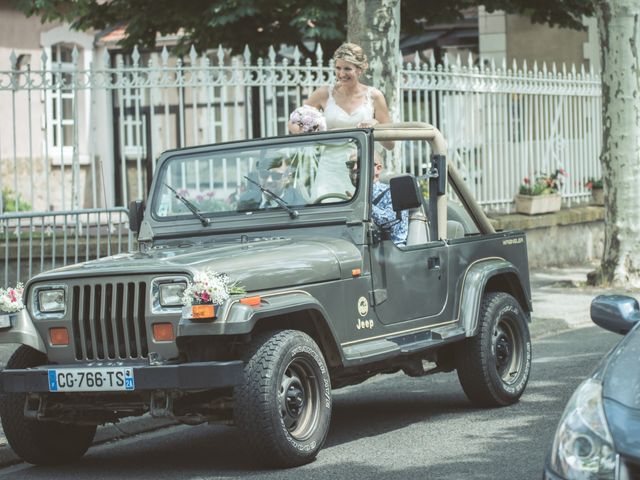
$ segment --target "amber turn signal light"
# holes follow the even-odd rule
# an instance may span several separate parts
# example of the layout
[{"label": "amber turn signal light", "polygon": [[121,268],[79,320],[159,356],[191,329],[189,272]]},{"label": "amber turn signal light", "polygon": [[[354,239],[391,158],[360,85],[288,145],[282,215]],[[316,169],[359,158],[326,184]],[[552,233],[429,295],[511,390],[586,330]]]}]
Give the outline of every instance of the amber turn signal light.
[{"label": "amber turn signal light", "polygon": [[50,340],[52,345],[64,346],[69,344],[69,338],[68,329],[65,327],[55,327],[49,329]]},{"label": "amber turn signal light", "polygon": [[166,341],[173,341],[175,337],[174,336],[173,325],[170,323],[153,323],[153,334],[154,340],[159,342]]},{"label": "amber turn signal light", "polygon": [[214,305],[210,304],[206,304],[204,305],[192,305],[192,318],[196,319],[209,318],[215,318],[215,309]]},{"label": "amber turn signal light", "polygon": [[259,296],[252,296],[250,297],[245,297],[240,299],[240,303],[251,306],[259,306],[261,301],[261,297]]},{"label": "amber turn signal light", "polygon": [[352,269],[352,276],[355,277],[359,277],[361,274],[361,269],[359,268],[354,268],[356,269]]}]

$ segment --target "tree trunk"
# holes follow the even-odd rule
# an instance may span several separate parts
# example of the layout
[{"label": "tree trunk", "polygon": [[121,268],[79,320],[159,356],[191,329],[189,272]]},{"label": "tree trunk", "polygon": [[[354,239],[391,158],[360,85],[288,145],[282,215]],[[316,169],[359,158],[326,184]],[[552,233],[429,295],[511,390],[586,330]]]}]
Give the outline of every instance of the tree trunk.
[{"label": "tree trunk", "polygon": [[400,35],[400,0],[348,0],[348,41],[356,43],[363,47],[369,59],[369,70],[365,81],[380,90],[384,95],[388,104],[392,121],[399,121],[398,75],[400,63],[399,39]]},{"label": "tree trunk", "polygon": [[601,48],[602,72],[603,139],[601,156],[605,197],[605,242],[600,279],[603,283],[619,286],[640,287],[640,197],[640,60],[638,49],[640,38],[640,2],[636,0],[598,0],[596,5]]}]

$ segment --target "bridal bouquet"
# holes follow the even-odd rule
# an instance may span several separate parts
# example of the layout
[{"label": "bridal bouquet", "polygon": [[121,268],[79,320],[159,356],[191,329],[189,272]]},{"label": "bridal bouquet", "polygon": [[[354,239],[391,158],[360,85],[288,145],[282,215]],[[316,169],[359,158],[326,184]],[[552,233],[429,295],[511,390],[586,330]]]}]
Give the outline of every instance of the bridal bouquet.
[{"label": "bridal bouquet", "polygon": [[290,118],[291,122],[300,126],[301,128],[301,133],[324,131],[327,129],[324,114],[314,107],[306,105],[297,108],[291,113]]},{"label": "bridal bouquet", "polygon": [[21,310],[24,306],[22,301],[23,287],[22,283],[18,283],[15,288],[10,287],[6,289],[0,288],[0,312],[12,313]]},{"label": "bridal bouquet", "polygon": [[241,294],[246,293],[245,289],[236,283],[229,283],[229,277],[225,274],[216,272],[209,270],[205,270],[195,274],[193,278],[193,282],[189,282],[183,294],[183,304],[186,306],[208,304],[221,305],[228,299],[231,294]]}]

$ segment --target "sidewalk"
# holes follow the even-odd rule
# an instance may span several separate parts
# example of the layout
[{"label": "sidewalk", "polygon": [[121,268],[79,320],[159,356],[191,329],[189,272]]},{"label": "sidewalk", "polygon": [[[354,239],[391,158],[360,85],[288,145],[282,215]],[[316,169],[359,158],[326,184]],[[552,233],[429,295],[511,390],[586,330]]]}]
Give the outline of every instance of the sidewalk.
[{"label": "sidewalk", "polygon": [[[561,331],[593,325],[590,319],[590,303],[595,296],[605,293],[624,293],[618,290],[586,286],[587,273],[594,267],[571,267],[569,268],[549,268],[542,270],[534,270],[530,274],[533,304],[532,320],[530,328],[532,338],[537,338]],[[103,443],[162,428],[176,423],[167,419],[158,420],[147,416],[126,420],[115,426],[109,425],[98,428],[95,443]],[[20,462],[7,443],[0,429],[0,467]],[[11,351],[0,351],[0,365],[4,366]]]}]

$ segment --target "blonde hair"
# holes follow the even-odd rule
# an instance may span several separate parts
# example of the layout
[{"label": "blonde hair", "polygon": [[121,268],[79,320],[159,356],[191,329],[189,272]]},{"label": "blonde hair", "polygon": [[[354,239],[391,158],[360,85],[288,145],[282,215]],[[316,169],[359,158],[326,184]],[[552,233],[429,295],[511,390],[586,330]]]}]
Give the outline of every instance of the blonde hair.
[{"label": "blonde hair", "polygon": [[344,43],[334,52],[333,59],[336,60],[341,59],[353,64],[364,72],[368,67],[368,60],[363,48],[354,43]]}]

